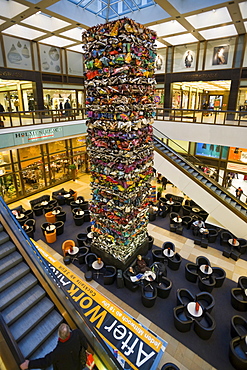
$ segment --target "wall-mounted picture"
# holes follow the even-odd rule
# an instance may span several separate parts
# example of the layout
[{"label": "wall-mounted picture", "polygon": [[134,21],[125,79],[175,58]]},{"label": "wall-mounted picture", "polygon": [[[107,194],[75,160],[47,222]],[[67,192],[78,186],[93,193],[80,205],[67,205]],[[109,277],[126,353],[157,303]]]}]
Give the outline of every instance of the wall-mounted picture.
[{"label": "wall-mounted picture", "polygon": [[82,76],[83,74],[83,56],[81,53],[77,53],[72,51],[67,51],[67,56],[68,70],[68,74],[71,75],[77,75]]},{"label": "wall-mounted picture", "polygon": [[220,46],[214,47],[214,51],[212,65],[222,65],[227,64],[228,60],[229,49],[229,45],[224,45],[226,46]]},{"label": "wall-mounted picture", "polygon": [[194,52],[190,50],[187,50],[184,55],[184,65],[186,68],[190,68],[194,66],[193,65],[195,58]]},{"label": "wall-mounted picture", "polygon": [[159,50],[155,60],[154,66],[155,68],[155,73],[164,73],[165,69],[166,52],[166,49],[163,49]]},{"label": "wall-mounted picture", "polygon": [[7,59],[7,67],[14,68],[32,70],[32,62],[30,46],[30,42],[26,40],[16,38],[4,35],[4,46]]},{"label": "wall-mounted picture", "polygon": [[60,56],[60,49],[53,46],[46,45],[40,44],[39,46],[40,50],[41,70],[45,72],[57,73],[61,73]]}]

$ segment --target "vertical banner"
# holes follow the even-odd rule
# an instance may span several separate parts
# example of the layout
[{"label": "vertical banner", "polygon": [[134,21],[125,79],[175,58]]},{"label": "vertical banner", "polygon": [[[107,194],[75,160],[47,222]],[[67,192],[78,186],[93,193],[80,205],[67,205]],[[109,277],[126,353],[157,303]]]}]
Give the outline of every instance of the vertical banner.
[{"label": "vertical banner", "polygon": [[79,311],[84,314],[97,331],[98,333],[111,349],[114,355],[117,359],[124,369],[145,370],[156,370],[167,345],[166,342],[144,326],[115,304],[84,281],[62,263],[59,262],[34,241],[33,242],[37,249],[49,264],[51,271],[56,275],[59,285],[63,287],[67,296],[71,298]]}]

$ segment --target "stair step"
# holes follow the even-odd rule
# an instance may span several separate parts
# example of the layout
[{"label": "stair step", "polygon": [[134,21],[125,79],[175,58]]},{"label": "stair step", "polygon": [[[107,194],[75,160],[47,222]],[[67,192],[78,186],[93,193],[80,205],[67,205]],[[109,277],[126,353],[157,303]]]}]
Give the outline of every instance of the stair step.
[{"label": "stair step", "polygon": [[29,332],[43,319],[47,316],[49,312],[54,309],[54,304],[49,298],[45,297],[33,307],[29,310],[14,323],[9,327],[10,330],[16,341],[19,341]]},{"label": "stair step", "polygon": [[20,317],[26,312],[35,304],[41,300],[46,294],[45,290],[40,286],[36,285],[28,291],[23,295],[2,311],[2,314],[5,321],[7,325],[10,325]]},{"label": "stair step", "polygon": [[211,190],[215,191],[217,188],[215,185],[212,185],[211,188]]},{"label": "stair step", "polygon": [[191,167],[190,166],[186,164],[183,165],[181,164],[182,167],[187,170]]},{"label": "stair step", "polygon": [[220,196],[224,201],[227,195],[225,193],[221,193]]},{"label": "stair step", "polygon": [[2,310],[11,304],[25,293],[31,288],[35,285],[37,284],[37,280],[33,275],[29,273],[19,280],[17,282],[6,289],[1,293],[0,308],[0,310]]},{"label": "stair step", "polygon": [[20,253],[16,251],[14,251],[14,252],[1,259],[0,270],[0,275],[2,274],[12,267],[13,267],[18,264],[22,261],[22,257]]},{"label": "stair step", "polygon": [[[54,331],[51,335],[45,342],[41,344],[37,351],[36,351],[31,355],[30,359],[34,359],[46,357],[44,356],[51,351],[51,349],[55,348],[57,344],[58,338],[57,331]],[[51,369],[52,370],[53,368],[52,366],[50,369],[50,367],[45,370]]]},{"label": "stair step", "polygon": [[204,178],[200,181],[205,184],[209,181],[208,180]]},{"label": "stair step", "polygon": [[9,236],[5,231],[1,231],[3,232],[0,232],[0,245],[8,241],[9,240]]},{"label": "stair step", "polygon": [[29,272],[30,270],[29,266],[26,263],[22,262],[5,272],[4,274],[0,275],[0,292],[2,291],[14,283]]},{"label": "stair step", "polygon": [[24,357],[25,358],[29,358],[37,349],[40,345],[42,343],[54,332],[63,321],[63,317],[56,311],[54,310],[46,316],[35,328],[35,329],[28,333],[18,344],[21,351]]},{"label": "stair step", "polygon": [[242,207],[240,205],[236,205],[235,209],[236,208],[238,211],[242,211],[241,210]]},{"label": "stair step", "polygon": [[0,259],[1,259],[11,253],[15,251],[16,249],[16,247],[12,241],[8,240],[8,241],[1,245],[0,246]]},{"label": "stair step", "polygon": [[243,213],[246,217],[247,215],[247,211],[243,208],[241,208],[241,213]]},{"label": "stair step", "polygon": [[1,233],[4,229],[2,224],[0,222],[0,231]]},{"label": "stair step", "polygon": [[[221,196],[221,194],[223,194],[221,190],[219,189],[218,189],[214,192],[217,194]],[[225,195],[225,194],[224,193],[224,195]]]}]

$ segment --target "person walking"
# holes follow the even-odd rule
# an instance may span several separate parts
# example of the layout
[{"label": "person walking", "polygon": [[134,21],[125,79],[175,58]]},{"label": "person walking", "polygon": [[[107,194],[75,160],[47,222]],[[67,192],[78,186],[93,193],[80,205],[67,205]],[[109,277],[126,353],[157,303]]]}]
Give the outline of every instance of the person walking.
[{"label": "person walking", "polygon": [[66,109],[65,114],[67,117],[70,116],[70,111],[67,109],[71,109],[71,106],[68,100],[69,99],[67,99],[64,105],[64,107],[65,111]]},{"label": "person walking", "polygon": [[33,369],[44,369],[52,365],[54,370],[82,370],[86,365],[86,361],[85,359],[85,364],[82,364],[81,358],[83,357],[86,359],[86,350],[88,346],[85,338],[81,331],[78,329],[71,331],[67,324],[64,323],[59,326],[58,333],[58,341],[57,345],[54,350],[46,355],[45,357],[31,360],[26,359],[20,366],[20,370]]},{"label": "person walking", "polygon": [[241,187],[238,187],[238,189],[236,189],[236,198],[240,200],[241,195],[243,194],[243,189],[242,191]]}]

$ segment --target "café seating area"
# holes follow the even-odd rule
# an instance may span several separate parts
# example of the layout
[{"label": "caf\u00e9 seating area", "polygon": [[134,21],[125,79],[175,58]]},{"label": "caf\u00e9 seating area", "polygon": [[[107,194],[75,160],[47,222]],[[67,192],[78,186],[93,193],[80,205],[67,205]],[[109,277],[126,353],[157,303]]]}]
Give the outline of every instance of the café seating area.
[{"label": "caf\u00e9 seating area", "polygon": [[234,367],[235,369],[244,370],[247,368],[247,320],[241,316],[240,315],[236,315],[232,317],[231,322],[231,334],[232,340],[230,341],[229,350],[229,358],[231,363]]}]

